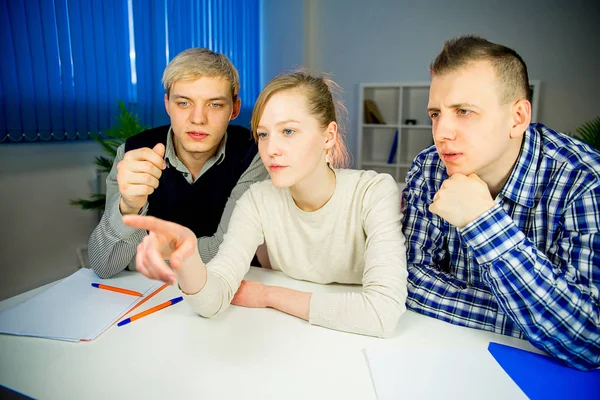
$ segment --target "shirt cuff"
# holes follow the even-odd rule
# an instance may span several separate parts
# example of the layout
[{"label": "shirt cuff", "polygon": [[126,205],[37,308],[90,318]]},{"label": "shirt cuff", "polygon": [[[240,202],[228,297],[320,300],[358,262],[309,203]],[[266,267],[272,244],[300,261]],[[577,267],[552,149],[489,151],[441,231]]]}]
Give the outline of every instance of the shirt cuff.
[{"label": "shirt cuff", "polygon": [[217,314],[221,309],[223,298],[223,291],[219,281],[219,278],[207,271],[207,279],[205,285],[198,293],[190,295],[185,293],[180,289],[181,294],[184,299],[192,308],[195,312],[204,317],[211,317]]},{"label": "shirt cuff", "polygon": [[[110,226],[115,233],[121,240],[126,241],[135,233],[139,231],[139,229],[125,225],[122,220],[122,215],[120,211],[120,197],[116,195],[116,201],[113,202],[108,209],[109,214],[108,218]],[[138,214],[143,216],[147,214],[149,204],[147,201]]]},{"label": "shirt cuff", "polygon": [[518,245],[526,239],[522,231],[517,227],[512,219],[500,205],[496,204],[495,206],[467,225],[459,231],[468,246],[473,249],[476,260],[481,264],[489,263],[498,258]]}]

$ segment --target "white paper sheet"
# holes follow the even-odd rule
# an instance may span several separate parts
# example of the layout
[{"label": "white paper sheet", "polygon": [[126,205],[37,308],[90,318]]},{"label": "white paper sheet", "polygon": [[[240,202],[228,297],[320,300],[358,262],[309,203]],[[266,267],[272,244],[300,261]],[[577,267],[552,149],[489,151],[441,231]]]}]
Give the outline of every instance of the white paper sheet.
[{"label": "white paper sheet", "polygon": [[[27,336],[31,336],[70,341],[93,340],[134,306],[161,286],[161,282],[148,279],[138,272],[124,271],[109,279],[100,279],[91,269],[80,269],[75,273],[34,297],[9,309],[0,312],[0,333]],[[90,283],[99,283],[140,292],[145,297],[138,297],[92,287]]]},{"label": "white paper sheet", "polygon": [[381,348],[364,350],[378,400],[415,399],[487,399],[528,399],[525,395],[504,371],[485,348],[405,347],[407,348]]}]

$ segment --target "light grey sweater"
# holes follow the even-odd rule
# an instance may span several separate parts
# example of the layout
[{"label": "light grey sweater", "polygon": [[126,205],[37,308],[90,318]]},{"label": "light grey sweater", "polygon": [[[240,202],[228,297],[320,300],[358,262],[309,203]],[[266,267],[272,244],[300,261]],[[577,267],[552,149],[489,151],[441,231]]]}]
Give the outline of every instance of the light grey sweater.
[{"label": "light grey sweater", "polygon": [[266,241],[272,268],[283,272],[293,278],[324,284],[332,283],[363,284],[363,293],[313,293],[310,302],[309,323],[333,329],[375,336],[388,337],[394,334],[399,317],[404,312],[407,293],[407,274],[405,241],[401,229],[400,196],[398,186],[391,176],[370,171],[348,170],[334,170],[336,177],[336,187],[330,200],[316,212],[305,212],[297,207],[288,189],[278,189],[269,181],[255,183],[238,201],[231,218],[229,227],[217,254],[207,265],[208,276],[205,287],[195,295],[184,295],[185,300],[202,316],[210,317],[226,309],[248,270],[257,247]]}]

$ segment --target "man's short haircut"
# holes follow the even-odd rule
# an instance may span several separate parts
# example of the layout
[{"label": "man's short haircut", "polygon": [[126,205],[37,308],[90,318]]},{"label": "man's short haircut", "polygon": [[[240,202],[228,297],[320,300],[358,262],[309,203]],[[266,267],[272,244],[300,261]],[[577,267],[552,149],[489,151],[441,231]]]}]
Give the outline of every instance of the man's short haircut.
[{"label": "man's short haircut", "polygon": [[205,48],[190,48],[180,53],[170,61],[163,73],[162,82],[167,96],[169,96],[171,88],[176,81],[183,80],[188,80],[192,81],[204,77],[222,77],[228,80],[231,84],[231,89],[232,99],[235,100],[238,96],[240,85],[238,72],[227,56],[217,53]]},{"label": "man's short haircut", "polygon": [[453,72],[473,62],[480,61],[490,61],[495,70],[501,92],[500,102],[506,103],[523,99],[530,99],[530,91],[528,74],[526,65],[522,58],[513,50],[505,46],[493,43],[483,38],[472,35],[466,35],[446,41],[442,50],[430,65],[430,76],[441,75]]}]

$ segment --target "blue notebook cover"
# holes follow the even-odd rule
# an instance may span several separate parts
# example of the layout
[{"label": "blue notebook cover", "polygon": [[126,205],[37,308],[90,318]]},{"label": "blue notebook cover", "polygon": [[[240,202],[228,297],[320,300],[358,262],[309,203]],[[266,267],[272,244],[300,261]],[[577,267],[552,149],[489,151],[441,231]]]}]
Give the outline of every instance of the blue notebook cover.
[{"label": "blue notebook cover", "polygon": [[550,357],[497,343],[490,342],[488,350],[504,370],[529,398],[533,400],[544,399],[576,399],[580,400],[589,399],[600,400],[600,370],[586,371],[581,371],[568,367],[561,362]]}]

